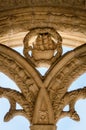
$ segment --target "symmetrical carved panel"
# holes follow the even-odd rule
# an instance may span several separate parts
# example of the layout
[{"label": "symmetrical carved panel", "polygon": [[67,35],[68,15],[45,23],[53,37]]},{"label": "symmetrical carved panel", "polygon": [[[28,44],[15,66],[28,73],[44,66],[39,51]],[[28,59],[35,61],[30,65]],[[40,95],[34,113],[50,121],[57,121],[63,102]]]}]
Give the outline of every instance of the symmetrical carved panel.
[{"label": "symmetrical carved panel", "polygon": [[5,0],[1,1],[0,2],[0,25],[0,41],[4,44],[8,45],[9,46],[15,46],[21,44],[22,44],[22,40],[24,36],[30,29],[40,27],[40,28],[45,27],[52,27],[56,29],[62,35],[63,39],[63,44],[76,47],[86,42],[86,17],[85,0],[70,0],[72,1],[66,0],[47,0],[49,1],[42,0],[42,2],[39,0],[35,1],[35,0],[9,0],[3,1]]},{"label": "symmetrical carved panel", "polygon": [[[41,130],[47,129],[51,130],[55,130],[56,128],[55,123],[61,118],[68,116],[74,120],[80,120],[79,116],[75,110],[74,106],[77,100],[81,98],[86,98],[86,86],[83,87],[85,88],[75,90],[70,92],[67,91],[70,85],[77,77],[86,72],[86,43],[81,46],[63,55],[62,56],[62,51],[61,44],[62,40],[60,35],[53,29],[45,28],[41,29],[33,30],[29,33],[28,33],[24,39],[24,53],[25,57],[22,56],[10,48],[1,44],[0,45],[0,71],[4,73],[10,77],[17,84],[21,91],[22,92],[20,92],[7,88],[0,87],[0,97],[7,97],[11,105],[9,111],[6,115],[4,119],[6,121],[10,120],[12,118],[17,114],[21,114],[25,116],[30,122],[32,126],[31,127],[32,130],[40,129]],[[38,60],[40,63],[42,57],[45,62],[46,60],[46,56],[42,55],[42,50],[41,52],[38,58],[37,59],[37,54],[31,55],[28,60],[27,54],[26,56],[29,49],[29,45],[33,46],[31,50],[33,54],[34,48],[34,43],[36,47],[36,49],[40,52],[38,48],[38,45],[42,43],[41,47],[45,47],[45,39],[44,39],[42,38],[46,38],[47,42],[46,43],[48,53],[49,55],[50,44],[60,45],[61,53],[59,57],[57,56],[59,51],[59,47],[55,55],[53,55],[54,61],[55,62],[51,62],[50,67],[48,71],[44,77],[40,75],[38,71],[36,69],[35,64],[33,60],[31,60],[32,56],[35,61]],[[22,106],[23,110],[16,110],[16,102],[20,104]],[[33,43],[28,43],[28,39],[30,42],[31,38],[32,37],[36,35],[37,35],[35,42]],[[69,105],[69,111],[63,111],[63,108],[67,105]],[[40,48],[44,51],[46,50],[45,48]],[[56,32],[52,34],[52,30]],[[58,42],[55,43],[55,42],[58,38]],[[41,34],[41,41],[39,38]],[[54,48],[52,48],[53,52]]]}]

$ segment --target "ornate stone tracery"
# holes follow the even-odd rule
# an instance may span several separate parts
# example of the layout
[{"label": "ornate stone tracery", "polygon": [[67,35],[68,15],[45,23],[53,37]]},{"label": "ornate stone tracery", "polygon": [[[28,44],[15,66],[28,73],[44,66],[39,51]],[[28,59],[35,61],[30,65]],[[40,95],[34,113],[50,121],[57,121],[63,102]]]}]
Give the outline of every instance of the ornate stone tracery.
[{"label": "ornate stone tracery", "polygon": [[[5,88],[0,87],[0,97],[7,97],[11,105],[9,112],[6,115],[4,119],[6,121],[10,120],[12,118],[17,114],[21,114],[25,116],[30,122],[32,126],[31,125],[31,130],[55,130],[56,128],[55,124],[59,119],[64,117],[67,116],[71,117],[74,120],[80,120],[79,116],[75,110],[74,106],[76,102],[79,98],[86,98],[86,86],[82,89],[75,90],[70,92],[67,91],[70,85],[75,79],[86,71],[86,43],[81,46],[63,55],[62,54],[62,39],[60,35],[55,29],[51,28],[37,28],[33,29],[25,36],[24,41],[24,57],[10,48],[4,45],[0,44],[0,71],[4,73],[8,76],[17,84],[21,91],[21,92],[16,91],[11,89]],[[44,77],[40,75],[38,71],[37,72],[36,67],[38,67],[40,63],[46,64],[46,63],[50,65],[50,67],[48,71]],[[20,104],[22,106],[23,110],[16,110],[16,102]],[[64,112],[63,109],[66,105],[69,105],[69,111]],[[36,35],[35,41],[31,40],[31,38],[35,37]],[[28,53],[29,50],[32,54]],[[55,50],[57,52],[54,54]]]}]

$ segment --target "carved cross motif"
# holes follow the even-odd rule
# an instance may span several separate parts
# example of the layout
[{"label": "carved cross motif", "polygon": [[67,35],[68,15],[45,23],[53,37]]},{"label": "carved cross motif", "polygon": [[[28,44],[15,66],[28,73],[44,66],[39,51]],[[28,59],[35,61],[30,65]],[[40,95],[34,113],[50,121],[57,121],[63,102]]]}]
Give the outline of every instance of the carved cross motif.
[{"label": "carved cross motif", "polygon": [[[61,118],[68,116],[74,120],[79,120],[79,116],[75,110],[74,106],[76,102],[79,98],[86,98],[86,86],[82,89],[75,90],[70,92],[67,91],[70,85],[75,79],[86,71],[86,43],[81,46],[69,52],[62,56],[62,51],[61,44],[57,45],[55,42],[56,39],[52,40],[52,37],[58,37],[58,41],[60,41],[59,43],[61,43],[61,39],[60,35],[55,32],[51,33],[53,29],[48,29],[48,31],[45,27],[42,31],[42,29],[36,29],[28,34],[26,36],[24,40],[24,52],[25,58],[10,48],[1,44],[0,45],[0,71],[4,73],[10,77],[17,84],[21,91],[21,92],[16,91],[8,88],[4,88],[0,87],[0,97],[7,97],[11,105],[9,112],[6,114],[4,120],[8,121],[16,115],[18,114],[22,114],[23,115],[30,121],[31,125],[31,130],[55,130],[56,128],[55,123]],[[35,50],[34,48],[38,49],[39,42],[41,36],[41,41],[44,40],[42,44],[44,48],[44,42],[48,40],[49,41],[45,43],[47,47],[47,43],[49,47],[50,43],[54,44],[57,49],[57,54],[54,56],[50,55],[50,59],[54,58],[54,62],[50,62],[50,67],[48,71],[44,77],[43,77],[39,74],[35,68],[34,63],[37,67],[37,61],[41,61],[42,60],[47,61],[46,56],[42,55],[37,55],[39,56],[37,59],[36,54],[31,55],[33,56],[33,60],[31,60],[31,56],[29,56],[28,51],[31,48],[28,48],[28,39],[34,35],[32,34],[37,34],[37,36],[36,43],[33,43],[33,45],[31,49],[33,54]],[[16,102],[20,104],[22,106],[23,110],[16,110]],[[64,112],[63,109],[66,105],[69,105],[69,111]],[[61,50],[60,49],[60,53],[58,47],[56,47],[58,45]],[[50,34],[54,34],[51,38]],[[48,39],[45,40],[46,36]],[[48,48],[48,52],[49,50],[51,48]],[[39,32],[34,32],[37,31]],[[43,48],[41,50],[42,51]]]}]

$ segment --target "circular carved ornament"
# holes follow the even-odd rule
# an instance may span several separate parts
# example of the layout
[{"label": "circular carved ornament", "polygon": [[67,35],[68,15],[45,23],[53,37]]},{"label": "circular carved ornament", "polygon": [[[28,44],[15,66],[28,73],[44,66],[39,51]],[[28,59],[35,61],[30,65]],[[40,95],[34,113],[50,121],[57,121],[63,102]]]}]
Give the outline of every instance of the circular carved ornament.
[{"label": "circular carved ornament", "polygon": [[62,39],[60,35],[57,31],[52,28],[38,28],[34,29],[30,30],[30,31],[25,37],[23,42],[24,44],[24,48],[23,52],[25,57],[28,61],[32,61],[32,62],[36,67],[41,66],[51,65],[56,60],[62,55]]}]

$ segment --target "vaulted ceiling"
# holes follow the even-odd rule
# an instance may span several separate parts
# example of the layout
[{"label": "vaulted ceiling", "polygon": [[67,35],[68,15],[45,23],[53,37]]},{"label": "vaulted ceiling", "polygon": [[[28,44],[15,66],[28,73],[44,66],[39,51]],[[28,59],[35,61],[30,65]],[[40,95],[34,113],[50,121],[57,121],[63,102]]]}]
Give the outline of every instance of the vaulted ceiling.
[{"label": "vaulted ceiling", "polygon": [[30,29],[38,27],[52,27],[56,29],[59,32],[63,39],[63,45],[66,45],[71,47],[75,47],[80,45],[84,43],[86,43],[86,0],[0,0],[0,43],[13,47],[14,46],[22,45],[23,43],[23,39],[25,36],[30,30]]}]

